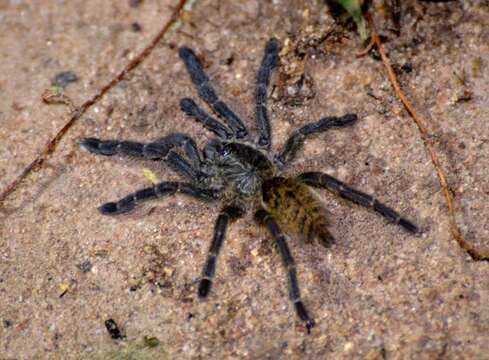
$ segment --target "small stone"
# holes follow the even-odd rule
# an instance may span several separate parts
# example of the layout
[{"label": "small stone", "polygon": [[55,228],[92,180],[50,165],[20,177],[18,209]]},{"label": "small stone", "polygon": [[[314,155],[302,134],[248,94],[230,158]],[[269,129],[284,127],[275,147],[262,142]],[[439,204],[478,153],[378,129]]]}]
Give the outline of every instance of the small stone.
[{"label": "small stone", "polygon": [[153,348],[159,346],[160,342],[158,338],[150,336],[144,336],[143,340],[146,347]]},{"label": "small stone", "polygon": [[163,272],[165,275],[165,276],[169,277],[173,275],[174,271],[172,268],[166,267],[164,269],[163,267]]},{"label": "small stone", "polygon": [[105,326],[111,337],[111,338],[115,340],[122,339],[124,336],[120,330],[116,322],[112,319],[109,319],[105,321]]},{"label": "small stone", "polygon": [[52,81],[52,85],[55,86],[61,87],[63,88],[70,84],[70,83],[78,81],[78,77],[74,72],[70,71],[64,71],[55,75],[54,79]]},{"label": "small stone", "polygon": [[13,322],[9,320],[3,320],[3,324],[4,328],[8,328],[8,327],[12,326]]},{"label": "small stone", "polygon": [[89,272],[92,268],[93,266],[90,260],[86,260],[76,266],[83,272],[84,273],[85,273]]},{"label": "small stone", "polygon": [[141,26],[138,22],[134,22],[131,24],[131,28],[133,32],[137,32],[141,31],[142,27]]}]

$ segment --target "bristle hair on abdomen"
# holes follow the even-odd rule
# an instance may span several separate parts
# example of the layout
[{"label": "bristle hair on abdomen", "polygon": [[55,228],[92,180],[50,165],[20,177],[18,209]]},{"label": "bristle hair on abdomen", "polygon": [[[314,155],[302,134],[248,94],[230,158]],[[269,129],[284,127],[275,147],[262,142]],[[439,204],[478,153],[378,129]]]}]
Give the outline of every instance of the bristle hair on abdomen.
[{"label": "bristle hair on abdomen", "polygon": [[297,236],[307,242],[311,242],[315,237],[321,245],[328,246],[334,242],[334,239],[327,229],[328,224],[323,205],[321,202],[306,185],[294,178],[275,177],[265,182],[263,186],[263,201],[266,208],[277,220],[284,230]]}]

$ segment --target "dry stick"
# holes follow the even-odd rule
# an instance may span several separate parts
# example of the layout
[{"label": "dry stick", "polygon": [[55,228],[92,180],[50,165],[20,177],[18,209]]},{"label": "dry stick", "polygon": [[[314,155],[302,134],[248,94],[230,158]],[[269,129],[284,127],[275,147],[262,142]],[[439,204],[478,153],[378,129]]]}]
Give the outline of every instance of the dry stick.
[{"label": "dry stick", "polygon": [[364,56],[368,54],[372,49],[375,44],[372,38],[372,36],[369,41],[369,42],[365,48],[356,54],[356,57],[359,58]]},{"label": "dry stick", "polygon": [[7,186],[0,194],[0,205],[18,186],[32,171],[41,166],[48,157],[55,149],[61,139],[65,134],[84,113],[93,105],[98,101],[111,89],[116,85],[131,71],[147,58],[159,42],[165,35],[168,31],[178,20],[181,12],[188,0],[180,0],[172,14],[170,19],[164,25],[151,42],[142,52],[131,61],[127,65],[119,74],[103,87],[91,98],[77,108],[72,106],[66,99],[48,94],[43,94],[43,101],[50,103],[62,103],[70,107],[70,114],[69,119],[51,140],[47,142],[42,151],[28,166],[23,169],[22,173]]},{"label": "dry stick", "polygon": [[441,188],[445,198],[449,216],[450,228],[454,237],[461,247],[475,260],[489,260],[489,248],[485,247],[478,249],[471,243],[467,242],[462,236],[457,226],[455,216],[452,199],[444,171],[437,155],[429,139],[428,130],[424,119],[419,116],[410,102],[402,91],[397,81],[389,60],[385,53],[381,42],[375,30],[375,26],[373,20],[368,13],[366,17],[371,29],[371,37],[377,48],[387,71],[387,74],[398,96],[418,127],[425,147],[429,154],[438,176]]}]

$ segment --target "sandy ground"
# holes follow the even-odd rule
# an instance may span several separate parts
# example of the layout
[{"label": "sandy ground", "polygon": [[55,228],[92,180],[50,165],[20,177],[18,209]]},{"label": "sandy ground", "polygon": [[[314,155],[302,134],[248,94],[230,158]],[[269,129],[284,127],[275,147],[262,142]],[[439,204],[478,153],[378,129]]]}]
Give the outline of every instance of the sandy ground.
[{"label": "sandy ground", "polygon": [[[136,70],[87,111],[68,133],[49,160],[6,200],[0,214],[0,359],[121,359],[324,359],[489,359],[489,262],[474,262],[449,235],[445,204],[439,184],[416,127],[393,93],[381,63],[374,57],[354,57],[361,47],[353,25],[336,25],[320,1],[197,1],[183,15],[181,23]],[[266,39],[276,35],[284,49],[270,86],[275,150],[279,148],[293,129],[322,116],[357,112],[361,121],[353,128],[331,131],[309,140],[288,173],[321,170],[376,196],[418,223],[424,230],[423,236],[412,236],[374,214],[321,191],[337,243],[330,250],[291,239],[290,246],[296,260],[304,300],[318,323],[309,336],[289,303],[284,272],[267,234],[255,225],[250,215],[231,225],[219,260],[214,286],[208,301],[197,301],[196,285],[220,207],[179,196],[143,205],[129,215],[105,218],[95,210],[98,205],[121,197],[149,183],[142,170],[149,167],[159,179],[179,179],[174,173],[159,164],[118,157],[93,156],[78,146],[81,137],[120,138],[148,141],[176,130],[190,133],[201,147],[212,135],[178,110],[179,98],[197,96],[177,55],[176,47],[186,44],[196,49],[221,96],[255,129],[253,118],[253,83]],[[0,92],[0,189],[13,180],[68,118],[67,107],[42,104],[41,93],[51,86],[57,74],[70,70],[78,81],[58,83],[77,106],[87,100],[135,57],[167,20],[176,1],[0,1]],[[427,118],[457,205],[457,221],[467,239],[478,246],[489,245],[489,27],[488,1],[417,2],[412,0],[403,2],[402,32],[396,36],[386,8],[374,1],[374,12],[399,80],[420,113]],[[112,340],[103,323],[113,318],[126,336],[123,340]]]}]

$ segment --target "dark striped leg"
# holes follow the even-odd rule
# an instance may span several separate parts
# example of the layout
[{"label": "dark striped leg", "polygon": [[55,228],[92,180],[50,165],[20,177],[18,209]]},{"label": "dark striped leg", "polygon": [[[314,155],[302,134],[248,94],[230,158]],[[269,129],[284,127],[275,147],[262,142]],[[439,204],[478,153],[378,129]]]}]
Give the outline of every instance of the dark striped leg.
[{"label": "dark striped leg", "polygon": [[204,200],[215,200],[219,198],[220,192],[217,190],[198,187],[190,183],[176,182],[162,182],[151,187],[145,188],[135,192],[115,202],[108,202],[99,207],[100,212],[105,215],[115,215],[125,213],[131,210],[139,203],[146,200],[154,199],[178,193],[189,195]]},{"label": "dark striped leg", "polygon": [[298,176],[299,180],[308,185],[316,187],[325,188],[330,191],[337,194],[342,197],[362,206],[374,210],[388,220],[402,227],[406,230],[412,233],[420,233],[419,228],[412,222],[404,218],[394,210],[381,203],[370,195],[354,189],[342,182],[326,174],[318,172],[307,172]]},{"label": "dark striped leg", "polygon": [[167,155],[170,150],[176,147],[182,147],[194,165],[200,165],[201,161],[195,141],[187,135],[179,133],[174,133],[150,143],[143,143],[131,141],[109,140],[102,140],[95,138],[85,138],[81,140],[81,145],[91,152],[96,154],[110,156],[117,154],[143,158],[153,160],[161,160]]},{"label": "dark striped leg", "polygon": [[193,117],[197,121],[201,123],[205,128],[215,133],[219,137],[225,139],[229,139],[233,137],[233,132],[226,126],[211,116],[206,112],[199,107],[193,100],[188,98],[185,98],[180,100],[180,109],[188,115]]},{"label": "dark striped leg", "polygon": [[142,143],[131,141],[109,140],[102,140],[95,138],[85,138],[81,140],[81,145],[91,152],[95,154],[110,156],[118,154],[144,158],[152,160],[158,160],[164,158],[168,152],[168,148],[162,144],[158,143]]},{"label": "dark striped leg", "polygon": [[282,232],[276,221],[270,213],[263,209],[259,209],[255,214],[255,218],[257,222],[266,226],[274,239],[276,243],[282,258],[283,264],[287,272],[289,295],[290,299],[294,305],[298,316],[305,324],[309,333],[311,328],[315,325],[314,321],[309,315],[306,308],[301,299],[299,287],[298,285],[294,260],[291,254],[286,241],[286,237]]},{"label": "dark striped leg", "polygon": [[196,168],[191,164],[183,157],[179,154],[171,150],[165,158],[164,162],[172,169],[177,173],[183,176],[196,182],[197,182],[208,176],[204,172],[200,170],[201,167]]},{"label": "dark striped leg", "polygon": [[228,222],[242,216],[243,212],[241,208],[234,206],[229,206],[222,209],[216,221],[214,231],[214,236],[210,246],[205,264],[203,268],[198,290],[198,295],[201,299],[207,297],[212,285],[212,281],[215,273],[216,260],[223,242],[225,235]]},{"label": "dark striped leg", "polygon": [[187,135],[180,133],[174,133],[159,139],[154,142],[163,144],[170,150],[176,147],[182,147],[186,155],[191,162],[193,167],[198,169],[201,167],[202,163],[195,141]]},{"label": "dark striped leg", "polygon": [[179,55],[186,67],[191,79],[197,90],[200,97],[226,122],[233,131],[238,139],[246,138],[248,135],[248,131],[239,117],[222,101],[219,98],[211,84],[208,77],[205,73],[199,60],[192,50],[186,47],[179,48]]},{"label": "dark striped leg", "polygon": [[[80,143],[92,153],[110,156],[117,154],[139,157],[152,160],[163,160],[173,168],[177,172],[194,180],[200,179],[203,175],[201,168],[203,163],[200,157],[195,141],[187,135],[179,133],[174,133],[150,143],[142,143],[130,141],[106,140],[101,140],[94,138],[86,138]],[[191,163],[175,152],[170,150],[175,148],[182,148],[189,159]]]},{"label": "dark striped leg", "polygon": [[265,47],[264,54],[259,71],[257,75],[255,97],[256,105],[255,109],[256,113],[256,118],[259,135],[258,144],[269,149],[271,145],[271,128],[266,105],[267,99],[267,88],[269,81],[271,71],[278,59],[279,45],[276,39],[272,38],[267,43]]},{"label": "dark striped leg", "polygon": [[327,117],[323,118],[317,122],[310,123],[293,132],[287,141],[281,153],[276,158],[279,165],[284,166],[294,159],[297,152],[303,144],[305,139],[310,135],[328,130],[332,128],[338,128],[353,125],[357,120],[357,114],[347,114],[341,117]]}]

